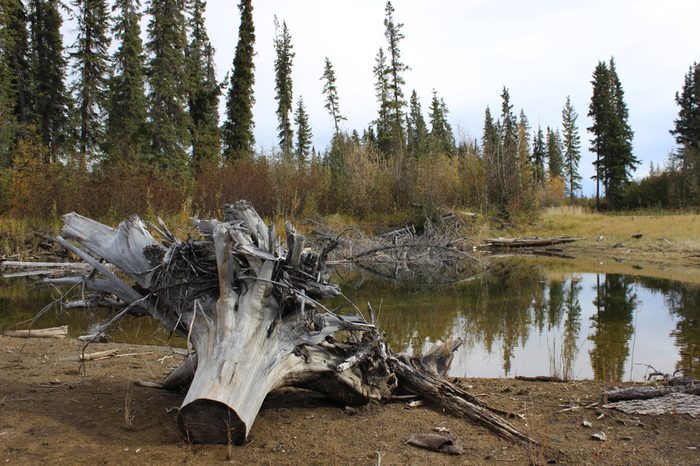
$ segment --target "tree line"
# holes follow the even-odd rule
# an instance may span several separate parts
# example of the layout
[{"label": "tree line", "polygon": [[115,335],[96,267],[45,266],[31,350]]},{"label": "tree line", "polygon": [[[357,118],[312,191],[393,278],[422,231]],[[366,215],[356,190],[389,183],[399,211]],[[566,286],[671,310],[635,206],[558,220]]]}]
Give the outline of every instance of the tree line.
[{"label": "tree line", "polygon": [[[325,106],[335,133],[327,148],[318,153],[312,146],[312,130],[302,95],[294,99],[292,71],[296,56],[288,24],[275,17],[274,62],[278,149],[274,154],[256,154],[253,118],[256,40],[252,0],[239,1],[240,23],[232,68],[223,83],[216,80],[215,54],[204,23],[206,0],[152,0],[143,8],[138,0],[116,0],[111,8],[106,0],[72,0],[69,6],[58,0],[0,0],[0,210],[30,215],[79,208],[118,213],[147,210],[208,209],[229,196],[259,198],[267,213],[340,212],[359,214],[387,212],[416,204],[430,210],[446,205],[467,206],[508,216],[531,212],[544,204],[575,200],[581,193],[580,159],[581,140],[577,124],[578,115],[568,96],[562,111],[561,127],[531,128],[524,110],[515,115],[509,89],[503,88],[500,111],[495,117],[487,107],[481,140],[456,140],[445,100],[433,89],[426,120],[417,91],[405,94],[405,74],[410,68],[401,58],[402,26],[390,1],[386,3],[384,19],[385,43],[375,55],[376,119],[360,130],[347,131],[332,61],[327,57],[319,74]],[[589,110],[596,184],[602,188],[604,205],[614,208],[640,204],[645,181],[634,183],[630,175],[639,162],[632,152],[632,136],[622,86],[613,60],[598,63],[593,75],[593,94]],[[698,205],[699,71],[694,63],[676,100],[682,109],[673,132],[680,147],[664,170],[652,171],[652,178],[666,180],[669,204]],[[60,31],[65,10],[74,18],[78,32],[74,43],[65,49]],[[140,27],[143,14],[148,18],[145,43]],[[225,99],[223,122],[220,126],[219,101]]]}]

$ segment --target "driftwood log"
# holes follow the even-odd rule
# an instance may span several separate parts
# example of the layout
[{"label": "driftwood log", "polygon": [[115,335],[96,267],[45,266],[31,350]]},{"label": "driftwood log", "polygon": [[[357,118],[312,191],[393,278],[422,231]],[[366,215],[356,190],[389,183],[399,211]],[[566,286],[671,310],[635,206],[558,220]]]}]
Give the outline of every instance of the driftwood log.
[{"label": "driftwood log", "polygon": [[[340,315],[324,307],[319,300],[340,294],[338,286],[327,283],[326,258],[333,244],[318,253],[305,250],[305,239],[288,223],[286,227],[286,248],[280,243],[274,226],[268,227],[249,203],[241,201],[225,207],[225,220],[193,220],[200,236],[183,242],[170,233],[162,221],[158,227],[133,216],[115,229],[74,213],[64,215],[64,228],[55,241],[90,265],[91,273],[44,281],[56,284],[81,284],[90,289],[110,293],[128,305],[96,334],[100,334],[122,316],[138,309],[158,319],[165,328],[186,338],[192,354],[162,383],[167,388],[188,387],[177,419],[183,436],[193,442],[243,444],[268,392],[281,387],[300,387],[317,391],[347,406],[391,398],[399,389],[423,396],[426,401],[485,426],[502,437],[520,443],[537,443],[501,417],[503,413],[492,408],[444,378],[459,340],[437,345],[422,358],[392,353],[381,330],[357,310],[357,315]],[[116,275],[107,264],[111,264],[123,273]]]},{"label": "driftwood log", "polygon": [[574,242],[578,239],[577,238],[567,237],[559,237],[557,238],[500,238],[486,239],[486,246],[492,248],[524,248],[543,247]]}]

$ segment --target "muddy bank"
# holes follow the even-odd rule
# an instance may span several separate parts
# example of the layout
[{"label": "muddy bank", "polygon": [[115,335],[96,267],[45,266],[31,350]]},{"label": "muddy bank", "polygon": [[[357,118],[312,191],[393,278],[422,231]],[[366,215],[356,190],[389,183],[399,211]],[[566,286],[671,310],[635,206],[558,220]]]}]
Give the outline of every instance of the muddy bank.
[{"label": "muddy bank", "polygon": [[[311,393],[298,391],[275,393],[268,398],[256,421],[248,445],[239,447],[191,445],[179,437],[175,415],[184,395],[133,385],[134,380],[159,380],[181,360],[165,348],[110,344],[93,344],[87,352],[115,349],[128,356],[85,362],[84,371],[76,360],[82,344],[73,340],[23,340],[0,336],[0,461],[10,464],[52,463],[117,464],[205,464],[231,462],[235,464],[376,464],[380,454],[383,464],[483,464],[506,461],[521,464],[554,461],[561,464],[697,464],[700,445],[700,422],[687,415],[633,416],[606,410],[602,419],[598,407],[561,411],[570,406],[585,406],[600,401],[603,385],[596,382],[543,383],[501,379],[460,379],[460,383],[493,406],[525,414],[526,420],[514,419],[515,425],[543,443],[542,449],[528,449],[502,441],[484,429],[425,407],[407,409],[405,404],[375,404],[354,412],[331,404]],[[465,450],[465,455],[454,457],[420,450],[405,443],[411,434],[431,432],[437,426],[447,427]],[[606,443],[591,439],[592,432],[606,432]],[[592,422],[592,429],[582,426],[583,419]]]}]

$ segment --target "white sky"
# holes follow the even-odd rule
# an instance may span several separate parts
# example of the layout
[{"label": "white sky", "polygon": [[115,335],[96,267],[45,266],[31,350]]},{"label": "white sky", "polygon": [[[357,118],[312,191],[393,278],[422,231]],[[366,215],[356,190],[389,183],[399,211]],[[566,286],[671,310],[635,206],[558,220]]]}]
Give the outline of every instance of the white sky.
[{"label": "white sky", "polygon": [[[643,161],[637,175],[647,174],[649,161],[662,162],[675,145],[668,132],[677,114],[674,98],[690,65],[700,59],[700,0],[566,0],[434,1],[394,0],[396,21],[404,23],[405,40],[400,44],[404,62],[412,68],[406,74],[405,95],[416,89],[426,115],[433,87],[446,100],[454,130],[468,137],[480,137],[485,106],[489,105],[495,115],[499,112],[501,87],[508,86],[516,114],[523,107],[532,126],[560,126],[561,109],[568,94],[578,112],[584,151],[581,166],[588,194],[592,191],[590,155],[586,150],[589,137],[585,129],[590,123],[586,115],[591,92],[590,78],[597,63],[614,55],[630,112],[630,122],[635,133],[634,154]],[[256,33],[256,143],[267,151],[276,144],[273,60],[273,14],[288,24],[296,54],[293,67],[294,97],[303,96],[314,134],[314,145],[320,150],[326,147],[332,133],[332,122],[323,106],[320,79],[325,55],[330,58],[335,68],[342,112],[348,119],[344,128],[361,132],[376,115],[372,69],[377,49],[384,44],[384,0],[253,0]],[[236,0],[209,0],[206,23],[216,52],[218,75],[222,78],[230,70],[237,39],[239,18]]]},{"label": "white sky", "polygon": [[[625,93],[634,134],[634,153],[642,162],[635,176],[647,175],[650,161],[662,164],[675,146],[670,131],[678,110],[674,99],[692,62],[700,60],[700,0],[457,0],[393,0],[396,21],[403,23],[402,59],[411,68],[405,75],[405,95],[416,89],[426,118],[433,87],[446,100],[456,137],[481,138],[484,110],[488,104],[496,117],[500,112],[502,86],[508,87],[516,115],[523,108],[533,127],[561,126],[561,110],[568,94],[579,115],[578,123],[583,146],[580,171],[584,179],[584,193],[590,195],[594,192],[592,156],[588,151],[590,120],[586,117],[591,93],[591,77],[597,62],[614,56]],[[313,142],[318,151],[326,148],[332,136],[333,124],[323,105],[321,76],[326,55],[335,67],[342,114],[348,118],[343,129],[361,132],[376,116],[373,73],[374,59],[379,47],[385,47],[383,19],[386,0],[253,0],[256,35],[255,135],[257,148],[268,152],[277,144],[273,62],[274,15],[288,24],[294,48],[293,82],[294,101],[303,96],[314,135]],[[231,69],[239,28],[238,0],[209,0],[206,15],[207,30],[216,52],[217,75],[221,80]],[[76,27],[69,20],[64,28],[66,46],[73,42]],[[148,20],[144,18],[143,35]]]}]

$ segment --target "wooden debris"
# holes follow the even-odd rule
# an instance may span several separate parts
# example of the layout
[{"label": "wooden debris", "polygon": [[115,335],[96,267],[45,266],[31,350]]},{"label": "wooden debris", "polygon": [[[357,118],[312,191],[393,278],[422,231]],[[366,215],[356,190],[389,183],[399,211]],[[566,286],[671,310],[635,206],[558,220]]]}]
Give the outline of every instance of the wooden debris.
[{"label": "wooden debris", "polygon": [[578,239],[577,238],[569,237],[559,237],[557,238],[502,238],[486,239],[486,246],[492,248],[524,248],[543,247],[574,242]]},{"label": "wooden debris", "polygon": [[3,332],[3,335],[11,337],[22,338],[66,338],[68,331],[68,325],[63,326],[41,329],[15,330],[7,330]]},{"label": "wooden debris", "polygon": [[[319,253],[305,249],[306,241],[289,223],[286,227],[286,249],[280,242],[274,226],[267,226],[249,203],[242,201],[224,207],[224,221],[194,219],[201,236],[182,242],[170,235],[162,224],[156,231],[160,240],[153,238],[146,223],[134,216],[113,228],[74,213],[64,216],[64,228],[56,241],[95,269],[90,275],[61,279],[98,291],[111,293],[129,306],[109,322],[114,322],[132,308],[138,308],[158,320],[167,330],[186,338],[193,353],[162,383],[166,387],[189,387],[177,418],[183,437],[194,443],[244,443],[267,393],[281,387],[298,387],[314,390],[343,405],[358,406],[373,400],[390,399],[400,390],[421,396],[425,402],[482,425],[502,437],[518,443],[538,444],[501,417],[508,414],[493,408],[443,378],[461,340],[436,345],[421,359],[392,352],[382,331],[361,315],[339,315],[322,306],[321,299],[340,295],[339,287],[327,282],[326,257],[335,244],[330,243]],[[123,272],[118,277],[104,262]]]}]

